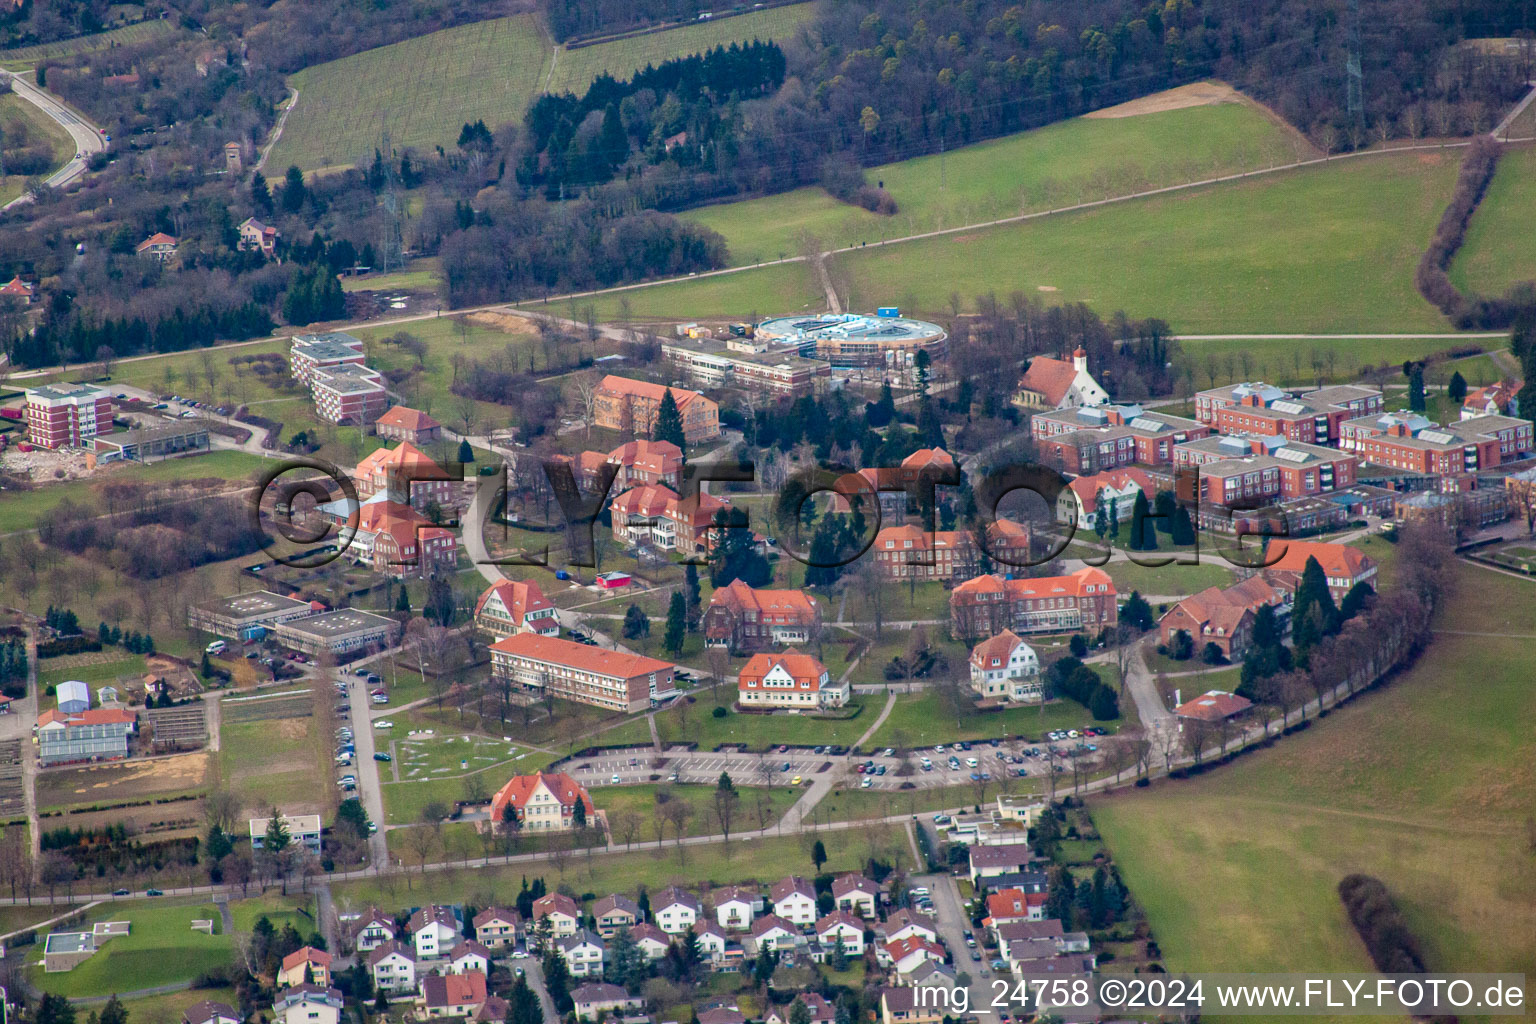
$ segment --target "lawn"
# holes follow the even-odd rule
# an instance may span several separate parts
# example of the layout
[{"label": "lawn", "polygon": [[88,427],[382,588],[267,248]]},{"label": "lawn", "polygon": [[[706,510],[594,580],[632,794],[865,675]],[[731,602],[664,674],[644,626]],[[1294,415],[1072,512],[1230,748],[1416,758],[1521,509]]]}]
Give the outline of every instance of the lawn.
[{"label": "lawn", "polygon": [[[870,742],[869,747],[929,747],[939,743],[1020,736],[1035,739],[1052,730],[1079,728],[1094,722],[1089,712],[1074,700],[1062,699],[1042,705],[1009,708],[998,712],[978,713],[970,711],[968,705],[958,713],[948,706],[938,693],[931,690],[898,696],[896,706]],[[1093,665],[1109,682],[1114,670],[1112,666]],[[1121,710],[1130,710],[1131,703],[1128,697]],[[1117,722],[1099,723],[1113,729]]]},{"label": "lawn", "polygon": [[944,310],[957,290],[962,310],[973,308],[976,295],[1020,291],[1056,302],[1086,302],[1103,317],[1122,309],[1132,315],[1165,317],[1180,332],[1253,332],[1446,330],[1446,322],[1413,288],[1413,270],[1447,202],[1458,167],[1452,154],[1435,154],[1367,157],[1006,226],[835,256],[833,276],[846,282],[851,309],[893,304],[921,311]]},{"label": "lawn", "polygon": [[[655,719],[663,744],[694,742],[702,750],[712,750],[724,744],[742,744],[753,750],[783,744],[802,746],[852,744],[870,726],[882,705],[881,698],[854,697],[843,711],[849,712],[862,707],[861,713],[849,718],[828,718],[791,714],[742,714],[729,709],[736,696],[733,687],[721,686],[718,697],[713,699],[706,689],[698,694],[696,703],[679,706],[656,714]],[[716,705],[728,709],[725,717],[714,717],[713,710]]]},{"label": "lawn", "polygon": [[869,169],[865,176],[872,185],[882,182],[898,204],[899,212],[886,218],[838,201],[819,188],[809,187],[762,198],[708,207],[683,215],[720,232],[728,240],[734,264],[749,264],[803,253],[806,234],[818,239],[821,248],[839,248],[986,221],[1296,160],[1308,147],[1247,102],[1232,102],[1119,118],[1078,118],[937,155],[923,156]]},{"label": "lawn", "polygon": [[[1237,581],[1234,572],[1213,552],[1205,552],[1198,564],[1171,564],[1159,567],[1149,567],[1126,561],[1111,562],[1104,568],[1114,582],[1118,593],[1126,595],[1136,591],[1144,595],[1163,596],[1184,596],[1198,592],[1212,586],[1225,587]],[[1147,552],[1136,555],[1145,558],[1155,557],[1155,553]]]},{"label": "lawn", "polygon": [[413,261],[407,269],[388,273],[379,273],[356,277],[350,276],[342,279],[343,291],[387,291],[436,292],[441,281],[440,266],[436,258],[425,258]]},{"label": "lawn", "polygon": [[39,514],[50,510],[66,499],[82,504],[97,504],[96,485],[107,481],[118,482],[123,481],[155,483],[214,478],[242,482],[267,462],[260,457],[237,451],[215,451],[204,455],[166,460],[147,464],[128,463],[118,464],[97,473],[92,479],[59,483],[51,482],[30,492],[9,492],[0,498],[0,534],[34,528]]},{"label": "lawn", "polygon": [[[639,829],[635,840],[654,839],[658,805],[657,794],[664,792],[668,800],[685,802],[693,810],[684,833],[691,836],[721,834],[714,806],[715,785],[673,785],[596,786],[590,790],[595,806],[608,813],[611,829],[615,823],[614,814],[623,811],[632,811],[639,816]],[[802,789],[782,785],[761,788],[756,777],[735,778],[740,795],[732,820],[732,833],[758,829],[760,819],[773,826],[802,794]],[[623,843],[623,832],[613,838],[615,843]],[[674,834],[669,823],[666,834]],[[777,773],[774,780],[782,781]]]},{"label": "lawn", "polygon": [[630,38],[570,49],[562,46],[558,51],[553,71],[547,78],[543,91],[550,93],[569,92],[580,95],[601,72],[623,81],[648,65],[658,65],[667,60],[703,52],[715,47],[756,40],[781,42],[790,38],[815,16],[815,4],[806,2],[697,23],[663,31],[643,34]]},{"label": "lawn", "polygon": [[491,127],[518,121],[538,89],[551,55],[537,16],[526,13],[455,27],[307,68],[290,77],[300,94],[267,164],[274,177],[292,164],[308,170],[353,164],[370,158],[386,130],[395,149],[453,147],[463,123],[483,120]]},{"label": "lawn", "polygon": [[1333,887],[1344,874],[1361,871],[1380,876],[1404,908],[1431,970],[1536,971],[1536,865],[1529,855],[1526,821],[1536,797],[1536,739],[1528,728],[1536,703],[1528,672],[1530,635],[1536,632],[1536,609],[1530,583],[1466,565],[1459,567],[1460,591],[1440,615],[1441,632],[1416,665],[1380,692],[1369,694],[1296,737],[1199,778],[1094,801],[1089,807],[1132,892],[1144,908],[1170,970],[1370,970],[1362,946],[1344,916]]},{"label": "lawn", "polygon": [[[717,274],[693,280],[633,288],[577,300],[582,307],[590,304],[603,322],[622,322],[626,314],[638,320],[671,320],[701,318],[753,319],[825,309],[825,296],[814,283],[810,267],[804,261],[724,274]],[[543,307],[525,302],[527,308],[542,311]]]},{"label": "lawn", "polygon": [[[969,809],[977,805],[977,789],[970,783],[959,785],[891,791],[853,788],[832,792],[816,806],[815,815],[818,821],[854,821],[899,814],[920,814],[959,808]],[[1008,781],[1008,794],[1016,796],[1042,793],[1041,778],[1021,779],[1014,777]],[[985,785],[985,802],[994,800],[999,789],[996,778]]]},{"label": "lawn", "polygon": [[756,881],[769,883],[795,872],[810,873],[815,869],[809,853],[819,837],[829,857],[822,870],[834,873],[861,869],[871,853],[898,858],[902,868],[911,867],[911,849],[901,828],[885,827],[831,831],[696,846],[672,847],[640,854],[620,852],[572,855],[563,873],[556,862],[517,863],[503,867],[477,868],[468,874],[446,871],[345,882],[332,886],[336,900],[388,908],[419,906],[423,901],[462,902],[468,891],[479,905],[514,900],[523,879],[542,875],[551,888],[563,880],[583,892],[632,894],[642,885],[652,892],[669,884],[713,887],[721,884]]},{"label": "lawn", "polygon": [[[1287,387],[1315,387],[1319,382],[1348,383],[1358,381],[1366,368],[1382,365],[1399,366],[1404,359],[1420,359],[1444,351],[1457,343],[1452,338],[1355,338],[1328,340],[1245,339],[1238,343],[1221,339],[1184,338],[1180,340],[1179,362],[1188,369],[1195,386],[1201,389],[1246,380],[1263,380]],[[1471,386],[1498,381],[1500,374],[1488,354],[1443,363],[1447,379],[1452,370],[1459,370]],[[1174,409],[1160,410],[1178,414]]]},{"label": "lawn", "polygon": [[[13,148],[25,145],[29,148],[37,147],[40,142],[45,143],[53,155],[48,173],[64,164],[75,153],[73,142],[62,126],[17,95],[0,95],[0,126],[6,145]],[[19,196],[26,187],[29,176],[15,174],[0,176],[0,206]],[[4,61],[4,54],[0,51],[0,61]]]},{"label": "lawn", "polygon": [[285,924],[292,923],[302,936],[307,936],[315,930],[313,899],[308,896],[293,895],[283,896],[274,894],[261,897],[235,900],[229,904],[235,932],[251,932],[260,917],[265,916],[280,931]]},{"label": "lawn", "polygon": [[189,923],[195,919],[211,919],[218,933],[220,916],[213,904],[173,904],[137,902],[121,905],[105,905],[94,910],[86,921],[130,921],[130,934],[109,939],[97,953],[69,972],[46,974],[41,969],[42,942],[35,947],[35,956],[29,953],[28,981],[42,990],[71,997],[100,996],[183,982],[214,968],[228,965],[234,953],[230,936],[193,931]]},{"label": "lawn", "polygon": [[330,769],[329,737],[319,737],[314,716],[234,722],[225,720],[221,726],[220,775],[251,816],[259,816],[275,804],[288,814],[318,812],[325,816],[331,809],[326,789],[316,780]]},{"label": "lawn", "polygon": [[1484,197],[1470,223],[1464,243],[1451,267],[1451,280],[1461,290],[1500,295],[1514,283],[1536,280],[1536,239],[1529,228],[1529,213],[1536,204],[1536,147],[1526,146],[1507,150],[1501,159]]}]

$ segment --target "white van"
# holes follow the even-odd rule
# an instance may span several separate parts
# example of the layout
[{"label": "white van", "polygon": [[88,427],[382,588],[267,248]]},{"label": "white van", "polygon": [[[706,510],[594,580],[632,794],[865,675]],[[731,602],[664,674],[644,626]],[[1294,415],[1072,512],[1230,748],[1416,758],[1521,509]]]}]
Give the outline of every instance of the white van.
[{"label": "white van", "polygon": [[974,757],[968,757],[966,760],[967,767],[974,768],[978,767],[978,760]]},{"label": "white van", "polygon": [[226,649],[227,645],[225,641],[221,640],[217,640],[208,644],[205,648],[205,652],[211,655],[215,655],[222,654]]}]

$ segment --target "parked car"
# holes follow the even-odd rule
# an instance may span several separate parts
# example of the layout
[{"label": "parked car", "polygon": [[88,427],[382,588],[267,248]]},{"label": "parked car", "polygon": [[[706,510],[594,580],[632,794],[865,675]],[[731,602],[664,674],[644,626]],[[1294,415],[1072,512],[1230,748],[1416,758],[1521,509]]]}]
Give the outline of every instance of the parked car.
[{"label": "parked car", "polygon": [[802,784],[802,776],[796,774],[792,779],[790,784],[794,786],[798,786]]},{"label": "parked car", "polygon": [[611,784],[621,784],[621,777],[617,774],[613,774],[611,777]]},{"label": "parked car", "polygon": [[388,753],[384,752],[376,752],[373,756],[374,760],[381,762],[388,762],[392,760],[392,756]]},{"label": "parked car", "polygon": [[391,720],[379,720],[374,723],[374,727],[380,729],[385,729],[392,728],[394,724]]},{"label": "parked car", "polygon": [[120,888],[113,891],[112,895],[117,896],[127,896],[131,895],[131,891],[126,888]]},{"label": "parked car", "polygon": [[871,788],[873,780],[867,776],[861,781],[860,788],[866,789]]},{"label": "parked car", "polygon": [[781,771],[786,773],[791,771],[792,767],[791,762],[785,761],[782,766]]},{"label": "parked car", "polygon": [[372,703],[378,705],[382,705],[390,703],[387,695],[376,694],[370,698]]}]

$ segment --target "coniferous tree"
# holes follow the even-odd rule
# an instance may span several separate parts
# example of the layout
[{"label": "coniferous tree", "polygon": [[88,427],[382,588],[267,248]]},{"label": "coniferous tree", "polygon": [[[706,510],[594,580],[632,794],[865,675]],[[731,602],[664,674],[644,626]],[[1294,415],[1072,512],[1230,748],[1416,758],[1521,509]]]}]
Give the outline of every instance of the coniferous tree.
[{"label": "coniferous tree", "polygon": [[664,638],[664,647],[675,656],[681,655],[687,628],[686,607],[686,600],[681,592],[674,591],[671,597]]},{"label": "coniferous tree", "polygon": [[1447,395],[1451,400],[1459,405],[1465,400],[1468,390],[1467,382],[1459,371],[1455,371],[1450,380],[1447,387]]},{"label": "coniferous tree", "polygon": [[659,405],[652,433],[652,440],[671,442],[681,449],[685,449],[686,445],[682,418],[675,399],[669,387],[665,392]]}]

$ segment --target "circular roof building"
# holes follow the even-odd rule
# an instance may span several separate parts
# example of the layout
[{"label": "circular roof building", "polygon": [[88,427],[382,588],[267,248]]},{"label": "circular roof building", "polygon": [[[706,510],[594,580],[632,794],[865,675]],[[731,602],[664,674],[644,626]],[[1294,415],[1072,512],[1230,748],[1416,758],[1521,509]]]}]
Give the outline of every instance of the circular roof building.
[{"label": "circular roof building", "polygon": [[763,321],[755,329],[755,340],[770,347],[794,348],[802,354],[826,360],[837,366],[868,366],[886,364],[911,365],[918,351],[927,351],[932,359],[944,354],[947,332],[937,324],[899,316],[898,310],[890,309],[873,316],[860,314],[830,314],[783,317]]}]

